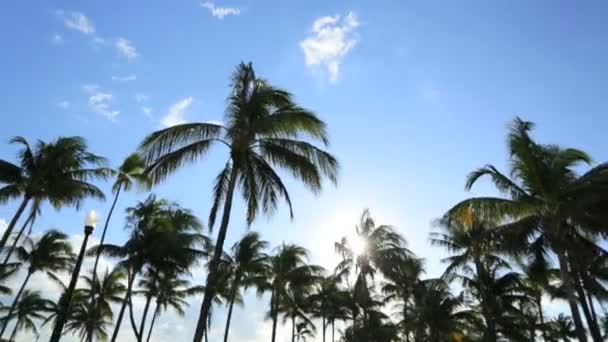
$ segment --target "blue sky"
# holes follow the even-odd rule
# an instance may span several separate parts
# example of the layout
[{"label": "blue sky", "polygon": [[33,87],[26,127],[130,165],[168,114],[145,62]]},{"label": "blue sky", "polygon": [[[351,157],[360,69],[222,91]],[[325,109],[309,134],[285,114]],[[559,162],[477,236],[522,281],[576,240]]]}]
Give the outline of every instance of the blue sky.
[{"label": "blue sky", "polygon": [[[361,210],[368,206],[379,222],[393,224],[407,237],[413,250],[428,260],[429,275],[439,275],[441,252],[427,245],[431,222],[453,204],[469,195],[463,189],[465,175],[474,168],[489,163],[501,166],[506,164],[505,127],[515,115],[537,122],[537,139],[585,149],[598,161],[608,160],[604,129],[607,125],[608,41],[605,2],[529,1],[490,2],[486,1],[357,1],[264,1],[238,0],[209,2],[183,1],[54,1],[11,2],[4,5],[0,36],[4,48],[0,56],[2,107],[1,139],[6,140],[15,135],[47,140],[69,135],[85,135],[93,152],[106,156],[115,166],[134,149],[146,134],[165,125],[186,121],[221,120],[231,72],[240,61],[253,61],[257,74],[294,93],[298,102],[318,113],[328,124],[332,140],[331,151],[339,157],[342,168],[338,187],[330,186],[317,198],[296,183],[288,181],[296,211],[293,223],[283,209],[271,219],[262,218],[253,226],[275,245],[285,240],[300,243],[311,250],[312,260],[327,267],[334,267],[333,241],[353,229]],[[210,206],[211,182],[227,156],[221,148],[196,165],[180,171],[153,191],[192,209],[205,220]],[[262,317],[268,303],[251,298],[246,312],[238,311],[235,341],[266,340]],[[38,222],[38,232],[54,226],[73,234],[80,234],[83,213],[67,209],[58,213],[47,209]],[[236,204],[227,243],[232,244],[246,229],[241,202]],[[190,337],[199,303],[195,300],[187,318],[180,321],[183,336]],[[125,237],[120,216],[113,221],[110,240],[118,242]],[[118,213],[146,195],[134,193],[121,198]],[[110,204],[89,201],[83,208],[99,210],[103,217]],[[5,144],[0,149],[0,158],[13,160],[16,149]],[[11,219],[14,204],[0,208],[0,218]],[[490,187],[482,184],[472,194],[491,194]],[[223,326],[223,311],[218,310],[216,328]],[[169,332],[167,325],[158,335]]]}]

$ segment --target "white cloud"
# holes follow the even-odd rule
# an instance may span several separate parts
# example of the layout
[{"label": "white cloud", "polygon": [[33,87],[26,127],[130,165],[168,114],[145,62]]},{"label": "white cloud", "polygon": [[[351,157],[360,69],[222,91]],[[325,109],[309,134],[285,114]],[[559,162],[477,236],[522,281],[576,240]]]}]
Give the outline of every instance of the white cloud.
[{"label": "white cloud", "polygon": [[232,16],[230,15],[236,16],[240,15],[240,11],[241,12],[239,8],[227,7],[219,7],[217,6],[213,3],[209,1],[201,2],[201,6],[207,9],[211,14],[213,16],[221,20],[222,19],[227,16]]},{"label": "white cloud", "polygon": [[90,35],[95,33],[95,28],[93,22],[87,17],[83,13],[70,11],[59,10],[55,12],[60,19],[61,19],[65,26],[69,28],[80,32],[86,35]]},{"label": "white cloud", "polygon": [[133,45],[130,41],[124,38],[118,38],[116,41],[115,46],[120,56],[124,57],[131,61],[138,57],[139,55],[136,48]]},{"label": "white cloud", "polygon": [[161,120],[161,125],[165,127],[169,127],[185,123],[187,122],[184,117],[186,111],[193,102],[193,97],[187,97],[171,105],[167,113]]},{"label": "white cloud", "polygon": [[129,74],[131,75],[123,76],[113,76],[110,78],[114,81],[120,82],[124,82],[135,81],[137,77],[136,76],[135,74]]},{"label": "white cloud", "polygon": [[64,39],[63,38],[60,34],[56,33],[52,35],[51,40],[51,44],[56,45],[61,45],[64,43]]},{"label": "white cloud", "polygon": [[356,29],[360,24],[356,16],[352,11],[344,18],[338,15],[321,17],[315,20],[312,26],[312,35],[300,42],[300,46],[304,53],[306,65],[310,67],[324,67],[328,74],[330,83],[336,82],[339,75],[339,68],[344,57],[355,47],[358,42],[356,35]]},{"label": "white cloud", "polygon": [[89,107],[95,112],[104,116],[110,120],[110,121],[115,122],[117,116],[121,113],[117,110],[111,109],[110,103],[113,101],[113,94],[106,92],[102,91],[98,85],[92,84],[88,84],[83,86],[84,91],[89,95],[88,102]]},{"label": "white cloud", "polygon": [[71,104],[70,102],[66,100],[61,100],[63,101],[59,101],[57,104],[58,107],[65,110],[69,108]]}]

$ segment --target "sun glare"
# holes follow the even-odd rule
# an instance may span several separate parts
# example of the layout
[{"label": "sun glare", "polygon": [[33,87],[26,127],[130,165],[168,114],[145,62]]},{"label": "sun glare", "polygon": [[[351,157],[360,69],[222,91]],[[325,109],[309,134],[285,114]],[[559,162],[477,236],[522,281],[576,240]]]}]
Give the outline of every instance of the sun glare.
[{"label": "sun glare", "polygon": [[348,241],[353,253],[357,256],[359,256],[365,253],[367,248],[365,239],[364,239],[359,236],[355,234],[352,235],[348,237]]}]

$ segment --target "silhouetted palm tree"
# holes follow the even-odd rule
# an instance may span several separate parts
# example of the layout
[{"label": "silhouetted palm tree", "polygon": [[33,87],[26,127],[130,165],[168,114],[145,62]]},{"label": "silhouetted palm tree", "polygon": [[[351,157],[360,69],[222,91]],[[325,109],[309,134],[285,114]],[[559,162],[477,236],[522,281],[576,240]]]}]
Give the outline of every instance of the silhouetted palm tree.
[{"label": "silhouetted palm tree", "polygon": [[36,291],[24,290],[15,306],[11,308],[5,307],[0,308],[0,312],[7,312],[7,315],[1,318],[0,320],[4,326],[7,326],[10,321],[15,320],[15,324],[12,332],[9,341],[14,341],[18,331],[30,331],[37,335],[38,335],[38,331],[35,320],[43,320],[45,312],[48,312],[52,302],[41,297],[39,292]]},{"label": "silhouetted palm tree", "polygon": [[206,123],[191,123],[178,125],[158,131],[145,138],[140,149],[150,163],[149,172],[153,183],[158,183],[183,165],[195,162],[203,156],[212,145],[223,145],[229,149],[229,157],[224,168],[217,177],[214,189],[214,200],[209,219],[210,228],[213,227],[218,210],[223,206],[223,214],[207,279],[206,291],[197,325],[194,341],[200,342],[203,337],[208,313],[215,290],[216,273],[223,251],[235,189],[239,186],[247,205],[247,222],[252,223],[260,210],[265,213],[275,212],[280,197],[286,201],[291,211],[291,201],[285,185],[273,167],[285,169],[316,193],[321,189],[323,175],[335,182],[338,164],[335,158],[309,142],[318,141],[327,146],[328,140],[325,124],[314,113],[297,105],[289,92],[273,87],[266,80],[256,77],[251,63],[247,65],[242,63],[237,68],[232,77],[232,87],[225,116],[225,125]]},{"label": "silhouetted palm tree", "polygon": [[234,305],[236,300],[242,297],[240,293],[242,288],[244,290],[252,286],[256,287],[263,283],[267,270],[269,256],[263,252],[267,249],[268,243],[262,240],[257,232],[249,232],[242,239],[234,244],[230,254],[226,254],[221,261],[230,272],[228,302],[228,311],[224,336],[224,342],[228,341],[231,319]]},{"label": "silhouetted palm tree", "polygon": [[[138,185],[143,188],[146,188],[148,184],[148,179],[144,173],[145,167],[145,161],[137,154],[135,153],[128,156],[114,173],[115,173],[116,179],[113,185],[112,190],[115,196],[105,221],[99,245],[104,244],[108,226],[117,202],[121,191],[129,191],[134,185]],[[96,256],[92,272],[93,280],[92,284],[95,284],[95,279],[97,276],[97,268],[101,254],[99,251]]]},{"label": "silhouetted palm tree", "polygon": [[[19,165],[0,159],[0,182],[6,185],[0,189],[0,204],[15,198],[21,198],[21,202],[15,214],[9,223],[0,241],[0,250],[4,249],[8,239],[21,215],[29,203],[33,202],[30,216],[27,221],[32,220],[40,205],[44,201],[48,201],[56,208],[66,205],[73,205],[79,207],[83,199],[90,197],[104,199],[103,191],[88,181],[104,179],[109,175],[109,169],[102,167],[106,163],[105,159],[88,151],[88,147],[84,139],[80,137],[62,137],[50,143],[40,141],[32,148],[24,137],[15,137],[9,142],[21,145],[21,149],[19,153]],[[22,235],[26,227],[27,222],[23,226],[16,240]]]},{"label": "silhouetted palm tree", "polygon": [[323,270],[321,267],[307,264],[307,251],[302,247],[296,245],[284,243],[276,248],[276,252],[269,260],[269,268],[266,283],[258,288],[258,293],[266,292],[270,292],[271,296],[270,307],[270,317],[273,323],[272,334],[272,342],[276,341],[276,332],[279,313],[284,301],[288,298],[290,289],[299,286],[307,286],[319,278]]},{"label": "silhouetted palm tree", "polygon": [[[32,275],[38,272],[56,272],[65,271],[71,268],[75,258],[71,245],[67,239],[67,235],[55,230],[50,230],[43,235],[35,243],[30,239],[26,240],[24,246],[19,247],[16,251],[16,257],[23,263],[28,265],[26,277],[17,293],[9,310],[7,316],[11,316],[19,300],[19,299]],[[0,339],[7,327],[4,323],[0,332]]]},{"label": "silhouetted palm tree", "polygon": [[101,248],[101,253],[112,257],[121,258],[119,265],[127,272],[127,287],[112,338],[112,342],[116,339],[124,314],[125,309],[129,306],[129,314],[134,333],[139,341],[143,340],[143,330],[137,328],[133,316],[131,298],[134,281],[139,274],[147,268],[152,269],[172,269],[177,273],[185,272],[202,257],[206,255],[199,247],[206,246],[210,243],[208,238],[199,233],[202,228],[201,224],[191,212],[176,205],[163,200],[158,200],[151,194],[146,200],[133,207],[127,209],[127,226],[131,231],[130,239],[121,246],[106,244],[95,247],[90,250],[88,254],[95,255]]},{"label": "silhouetted palm tree", "polygon": [[[551,250],[557,255],[561,277],[579,340],[586,342],[587,338],[579,310],[571,272],[567,257],[569,245],[573,235],[579,234],[573,225],[579,226],[588,233],[596,233],[605,230],[605,221],[598,223],[591,210],[601,202],[606,200],[608,180],[608,164],[602,164],[581,175],[577,174],[576,169],[580,164],[590,164],[591,158],[580,150],[536,143],[530,136],[533,123],[516,118],[511,126],[508,138],[508,145],[510,157],[511,179],[490,164],[472,172],[467,179],[466,188],[470,189],[477,180],[485,176],[490,178],[496,187],[506,198],[485,197],[473,198],[463,201],[450,210],[447,216],[456,217],[472,207],[476,213],[498,220],[502,219],[507,221],[499,230],[509,237],[514,250],[527,248],[531,237],[541,236]],[[596,336],[597,330],[591,325],[592,336],[596,342],[601,341],[601,336]]]}]

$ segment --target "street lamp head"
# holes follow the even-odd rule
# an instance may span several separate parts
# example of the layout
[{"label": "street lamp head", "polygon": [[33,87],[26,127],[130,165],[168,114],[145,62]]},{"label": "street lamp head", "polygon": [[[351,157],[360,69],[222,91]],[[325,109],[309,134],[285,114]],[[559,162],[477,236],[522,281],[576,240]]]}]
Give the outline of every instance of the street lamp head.
[{"label": "street lamp head", "polygon": [[98,221],[98,219],[96,211],[92,210],[87,214],[87,215],[85,219],[85,227],[89,227],[93,229],[94,229]]}]

